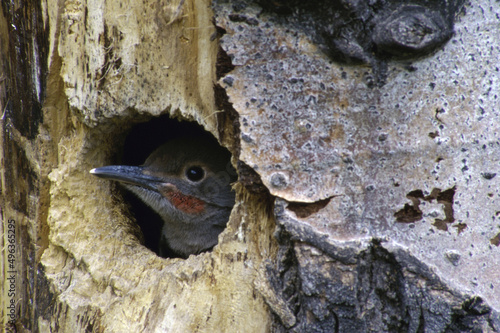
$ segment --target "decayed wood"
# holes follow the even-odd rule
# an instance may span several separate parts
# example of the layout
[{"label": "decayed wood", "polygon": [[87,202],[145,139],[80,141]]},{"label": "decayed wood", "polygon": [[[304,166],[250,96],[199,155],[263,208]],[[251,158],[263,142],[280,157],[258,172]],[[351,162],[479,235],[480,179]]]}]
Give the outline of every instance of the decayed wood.
[{"label": "decayed wood", "polygon": [[[239,202],[249,202],[235,209],[227,230],[221,237],[221,244],[214,251],[184,260],[159,258],[140,244],[135,225],[125,213],[126,208],[113,197],[110,184],[95,179],[87,173],[93,167],[106,164],[119,146],[118,141],[133,123],[163,113],[184,119],[197,121],[227,143],[233,139],[222,129],[233,124],[217,114],[213,89],[218,40],[208,1],[187,1],[130,3],[111,1],[102,4],[50,2],[28,6],[21,3],[3,7],[2,32],[2,66],[2,109],[8,110],[2,122],[2,212],[5,223],[4,236],[8,236],[8,221],[15,221],[16,229],[16,296],[15,326],[20,329],[45,332],[204,331],[237,330],[266,331],[270,324],[270,315],[262,298],[254,292],[253,281],[262,258],[272,253],[271,236],[273,225],[264,203],[239,189]],[[27,60],[14,52],[21,41]],[[21,12],[26,26],[16,26]],[[37,30],[37,39],[25,39]],[[256,245],[249,247],[245,244],[253,239]],[[257,242],[267,232],[266,240]],[[4,251],[4,265],[9,254]],[[13,103],[18,93],[22,98]],[[27,28],[27,22],[37,22]]]},{"label": "decayed wood", "polygon": [[[499,331],[498,297],[490,291],[499,285],[486,258],[498,258],[495,206],[498,202],[498,171],[489,168],[498,164],[498,147],[490,133],[498,132],[498,101],[493,92],[498,85],[489,66],[499,39],[488,27],[496,16],[493,0],[467,5],[472,14],[461,13],[456,39],[443,46],[449,30],[435,44],[443,50],[411,63],[390,62],[385,72],[374,73],[367,67],[334,63],[318,45],[318,36],[307,35],[322,22],[314,19],[317,12],[302,12],[302,22],[282,14],[300,2],[231,1],[185,0],[119,1],[54,1],[1,3],[0,22],[1,195],[3,285],[1,303],[3,328],[44,332],[183,332],[348,331],[434,330],[439,329]],[[124,146],[124,138],[134,125],[161,115],[198,122],[230,149],[241,180],[235,187],[237,201],[227,227],[214,250],[185,260],[160,258],[141,244],[139,231],[114,185],[91,176],[89,169],[109,164]],[[397,9],[383,24],[396,28],[399,13],[425,15],[428,10]],[[376,29],[375,42],[386,46],[393,42]],[[372,75],[385,75],[383,85],[375,86]],[[474,31],[481,31],[483,44],[476,45]],[[366,61],[373,50],[367,48],[359,52]],[[479,50],[483,57],[476,59],[473,53]],[[10,323],[10,303],[15,304]],[[485,274],[474,277],[480,267]]]}]

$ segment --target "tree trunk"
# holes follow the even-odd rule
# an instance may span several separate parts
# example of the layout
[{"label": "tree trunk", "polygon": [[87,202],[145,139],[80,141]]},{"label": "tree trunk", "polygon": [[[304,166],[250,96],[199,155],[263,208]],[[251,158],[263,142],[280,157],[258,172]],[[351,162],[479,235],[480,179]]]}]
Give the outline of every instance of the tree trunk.
[{"label": "tree trunk", "polygon": [[[500,51],[499,5],[493,0],[439,2],[416,1],[411,5],[395,0],[375,2],[345,1],[262,1],[155,0],[139,2],[115,1],[63,1],[3,2],[0,8],[0,82],[2,181],[1,197],[3,286],[2,293],[2,324],[5,331],[66,332],[500,332],[500,274],[496,263],[500,261],[500,112],[498,55]],[[147,236],[136,227],[140,220],[115,184],[89,175],[92,168],[113,163],[130,151],[130,140],[153,141],[153,128],[165,135],[180,130],[169,118],[198,123],[231,151],[240,181],[234,186],[237,199],[227,227],[214,250],[184,259],[161,258],[147,247]]]}]

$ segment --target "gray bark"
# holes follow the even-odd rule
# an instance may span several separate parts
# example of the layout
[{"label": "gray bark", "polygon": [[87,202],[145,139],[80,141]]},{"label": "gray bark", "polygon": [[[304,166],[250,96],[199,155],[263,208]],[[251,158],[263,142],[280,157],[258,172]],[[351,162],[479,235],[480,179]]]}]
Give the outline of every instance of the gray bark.
[{"label": "gray bark", "polygon": [[[499,6],[496,0],[430,2],[381,1],[374,4],[354,1],[310,2],[307,6],[298,1],[152,1],[127,3],[122,1],[2,3],[0,18],[1,181],[2,253],[2,328],[9,331],[66,332],[500,332],[500,277],[498,271],[500,235],[500,116],[498,55],[500,51]],[[112,184],[89,175],[90,168],[110,164],[124,147],[124,138],[136,124],[162,115],[199,123],[232,152],[239,175],[236,204],[227,227],[213,251],[184,259],[162,259],[141,244],[142,238],[123,198]]]}]

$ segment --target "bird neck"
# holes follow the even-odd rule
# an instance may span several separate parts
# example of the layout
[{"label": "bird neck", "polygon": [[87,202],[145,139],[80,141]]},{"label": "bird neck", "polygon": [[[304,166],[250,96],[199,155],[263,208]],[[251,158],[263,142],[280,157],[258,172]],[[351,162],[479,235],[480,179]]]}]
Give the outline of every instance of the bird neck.
[{"label": "bird neck", "polygon": [[187,257],[191,254],[199,253],[210,249],[218,243],[218,236],[224,229],[228,221],[231,209],[223,209],[207,204],[205,213],[201,215],[187,215],[182,216],[169,214],[162,214],[161,216],[164,221],[160,243],[160,249],[169,248],[183,257]]}]

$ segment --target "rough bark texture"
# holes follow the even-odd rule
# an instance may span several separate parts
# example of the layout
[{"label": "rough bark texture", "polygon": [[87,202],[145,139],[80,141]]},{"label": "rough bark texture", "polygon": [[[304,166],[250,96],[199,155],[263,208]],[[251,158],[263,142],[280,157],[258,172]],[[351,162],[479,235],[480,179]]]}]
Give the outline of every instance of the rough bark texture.
[{"label": "rough bark texture", "polygon": [[[5,242],[7,238],[7,221],[16,221],[16,253],[13,270],[16,275],[15,296],[2,298],[3,324],[36,332],[160,332],[219,331],[222,327],[237,330],[267,331],[270,324],[270,315],[264,302],[254,291],[253,283],[262,257],[270,256],[273,227],[266,201],[253,198],[242,190],[238,191],[239,202],[249,202],[237,206],[219,247],[212,252],[182,260],[160,258],[141,244],[138,229],[112,184],[89,175],[90,168],[109,164],[120,155],[126,135],[135,124],[161,114],[196,121],[215,134],[232,121],[216,111],[213,85],[216,80],[215,66],[218,47],[217,33],[212,21],[213,15],[208,1],[138,2],[97,1],[77,2],[50,1],[34,5],[22,3],[10,4],[2,2],[2,110],[6,110],[3,119],[2,215],[5,222]],[[14,322],[9,322],[4,312],[11,299],[15,302]],[[219,134],[221,142],[230,143],[232,130]]]},{"label": "rough bark texture", "polygon": [[[499,6],[495,1],[478,1],[464,5],[461,1],[432,2],[428,1],[308,1],[275,2],[243,1],[215,1],[216,24],[225,32],[220,43],[235,68],[219,80],[241,120],[241,161],[255,170],[271,193],[277,197],[275,212],[282,247],[277,261],[268,266],[268,278],[275,291],[263,294],[279,320],[276,328],[300,332],[392,332],[499,331],[500,286],[498,234],[500,143],[497,54],[500,50],[498,22]],[[351,63],[371,64],[369,68]]]},{"label": "rough bark texture", "polygon": [[[2,265],[2,329],[41,332],[500,332],[500,240],[500,112],[498,55],[500,51],[499,6],[497,1],[334,1],[210,1],[205,0],[143,1],[85,1],[2,2],[0,9],[0,45],[1,171]],[[91,176],[89,169],[116,161],[137,125],[161,115],[195,121],[214,134],[233,154],[240,180],[236,187],[237,201],[227,228],[213,251],[185,259],[162,259],[141,244],[142,236],[116,186]]]}]

